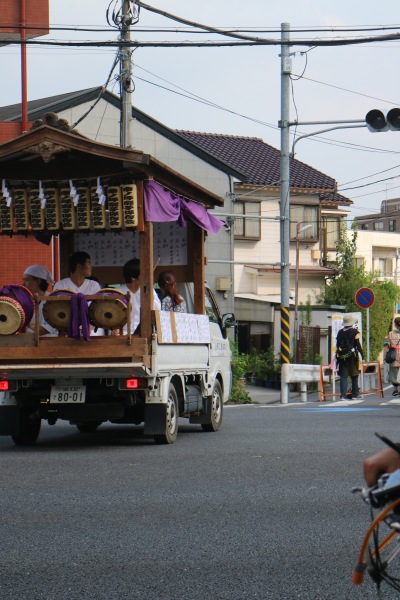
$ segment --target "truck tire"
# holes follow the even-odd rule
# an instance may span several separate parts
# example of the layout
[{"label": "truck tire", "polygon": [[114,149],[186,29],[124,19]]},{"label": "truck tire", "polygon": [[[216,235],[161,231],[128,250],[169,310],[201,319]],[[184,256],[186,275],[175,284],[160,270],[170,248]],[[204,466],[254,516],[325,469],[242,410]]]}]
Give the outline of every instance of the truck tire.
[{"label": "truck tire", "polygon": [[19,434],[12,435],[13,440],[16,445],[27,446],[34,445],[38,438],[41,426],[41,417],[35,412],[22,408],[19,412],[19,421],[20,429]]},{"label": "truck tire", "polygon": [[219,381],[216,381],[214,387],[212,394],[208,399],[208,411],[207,415],[210,420],[206,423],[201,424],[203,431],[210,432],[215,432],[219,430],[221,426],[222,422],[223,414],[223,400],[222,389]]},{"label": "truck tire", "polygon": [[102,423],[102,421],[88,421],[90,422],[77,423],[76,426],[79,432],[84,433],[94,433],[97,429]]},{"label": "truck tire", "polygon": [[165,433],[161,434],[155,434],[154,439],[157,444],[172,444],[177,440],[179,412],[178,405],[178,397],[174,386],[171,382],[169,386],[168,399],[165,414]]}]

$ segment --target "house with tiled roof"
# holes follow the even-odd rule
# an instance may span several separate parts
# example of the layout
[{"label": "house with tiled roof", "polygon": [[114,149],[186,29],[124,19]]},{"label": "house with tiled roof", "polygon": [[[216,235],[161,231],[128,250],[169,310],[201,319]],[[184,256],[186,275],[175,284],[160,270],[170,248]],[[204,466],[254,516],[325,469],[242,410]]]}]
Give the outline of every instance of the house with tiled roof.
[{"label": "house with tiled roof", "polygon": [[[225,199],[224,207],[215,212],[231,224],[230,231],[223,231],[217,236],[208,236],[206,241],[207,281],[216,293],[223,312],[234,311],[239,321],[241,350],[246,352],[251,344],[263,350],[275,341],[279,345],[278,311],[280,303],[280,232],[279,224],[280,151],[258,138],[172,130],[133,106],[131,124],[133,145]],[[290,203],[291,231],[290,255],[292,299],[295,289],[296,251],[298,247],[299,302],[305,302],[309,298],[313,304],[327,278],[333,271],[329,265],[339,234],[341,221],[347,214],[351,201],[336,193],[336,180],[295,159],[291,162]],[[104,143],[119,145],[120,98],[99,87],[28,102],[28,117],[31,122],[47,112],[53,112],[76,127],[81,134]],[[3,128],[16,127],[21,118],[21,105],[0,107],[0,137]],[[300,223],[307,226],[296,237],[296,225]]]},{"label": "house with tiled roof", "polygon": [[[279,338],[277,319],[262,323],[262,318],[268,310],[266,304],[273,310],[280,303],[280,230],[279,226],[280,174],[280,151],[258,138],[234,136],[186,131],[179,131],[180,135],[243,173],[246,178],[234,184],[233,209],[234,219],[235,309],[244,346],[252,343],[259,347],[262,339]],[[289,260],[290,264],[291,294],[293,301],[295,294],[296,265],[298,269],[298,294],[299,304],[310,300],[313,305],[327,279],[335,271],[332,266],[343,220],[347,215],[352,201],[336,192],[336,180],[300,161],[292,159],[290,169],[290,201],[291,239]],[[253,315],[252,322],[248,317],[249,313]],[[275,320],[275,332],[272,326]]]}]

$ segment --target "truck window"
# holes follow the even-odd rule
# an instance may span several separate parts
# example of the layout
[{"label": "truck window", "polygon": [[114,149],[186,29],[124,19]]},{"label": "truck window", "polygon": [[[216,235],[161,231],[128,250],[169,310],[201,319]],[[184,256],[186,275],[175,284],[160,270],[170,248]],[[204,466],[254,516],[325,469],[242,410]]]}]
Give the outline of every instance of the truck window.
[{"label": "truck window", "polygon": [[215,307],[213,303],[208,295],[208,293],[206,293],[205,298],[205,308],[206,314],[209,318],[210,322],[219,323],[219,317]]}]

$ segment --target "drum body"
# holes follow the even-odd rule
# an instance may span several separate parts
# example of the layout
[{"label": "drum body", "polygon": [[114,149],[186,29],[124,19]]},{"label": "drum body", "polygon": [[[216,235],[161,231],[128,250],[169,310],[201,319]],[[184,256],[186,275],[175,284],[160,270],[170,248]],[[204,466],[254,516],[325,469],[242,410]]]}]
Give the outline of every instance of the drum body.
[{"label": "drum body", "polygon": [[10,284],[0,288],[0,335],[11,335],[22,332],[31,321],[33,317],[35,307],[32,293],[24,286],[16,284]]},{"label": "drum body", "polygon": [[[66,299],[62,299],[52,302],[45,302],[43,308],[43,317],[51,326],[61,331],[66,331],[69,325],[71,314],[71,301]],[[75,295],[73,291],[66,289],[60,289],[50,293],[48,297],[61,296],[70,296]]]},{"label": "drum body", "polygon": [[127,323],[128,311],[127,307],[128,303],[127,299],[124,293],[114,288],[105,288],[100,290],[95,294],[99,295],[103,295],[103,298],[96,300],[92,300],[89,307],[89,315],[90,321],[95,327],[99,327],[108,330],[120,329]]}]

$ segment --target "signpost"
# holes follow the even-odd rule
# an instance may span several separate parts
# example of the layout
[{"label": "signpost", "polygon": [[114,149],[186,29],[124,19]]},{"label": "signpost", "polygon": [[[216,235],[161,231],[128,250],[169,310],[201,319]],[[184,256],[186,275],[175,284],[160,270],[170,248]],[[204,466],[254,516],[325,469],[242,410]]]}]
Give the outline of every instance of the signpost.
[{"label": "signpost", "polygon": [[373,291],[369,288],[363,287],[358,289],[355,295],[355,301],[358,307],[362,308],[367,310],[367,319],[366,323],[367,333],[367,362],[371,361],[370,360],[370,328],[369,313],[369,309],[373,304],[375,299]]}]

